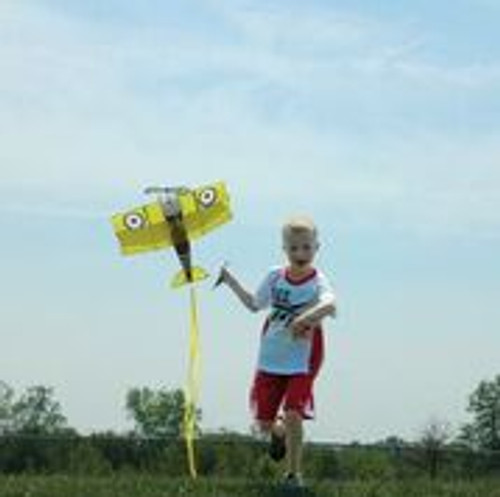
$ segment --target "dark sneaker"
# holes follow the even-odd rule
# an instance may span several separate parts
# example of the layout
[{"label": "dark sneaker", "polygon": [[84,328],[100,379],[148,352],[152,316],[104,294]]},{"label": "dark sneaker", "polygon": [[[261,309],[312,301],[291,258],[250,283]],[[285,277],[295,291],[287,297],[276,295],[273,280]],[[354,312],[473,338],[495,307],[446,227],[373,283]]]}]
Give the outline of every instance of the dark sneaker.
[{"label": "dark sneaker", "polygon": [[296,473],[291,473],[289,472],[284,475],[282,482],[285,486],[293,488],[300,488],[300,489],[304,488],[304,483],[303,479],[301,475]]},{"label": "dark sneaker", "polygon": [[280,461],[285,458],[286,453],[286,449],[285,436],[279,436],[272,432],[270,444],[268,450],[269,456],[275,461]]}]

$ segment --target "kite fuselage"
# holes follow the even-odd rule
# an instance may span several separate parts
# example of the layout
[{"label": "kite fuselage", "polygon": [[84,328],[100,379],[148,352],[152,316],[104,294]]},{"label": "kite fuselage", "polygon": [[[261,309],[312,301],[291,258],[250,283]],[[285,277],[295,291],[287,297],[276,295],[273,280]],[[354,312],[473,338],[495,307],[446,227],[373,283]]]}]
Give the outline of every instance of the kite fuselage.
[{"label": "kite fuselage", "polygon": [[191,247],[187,230],[184,221],[177,190],[173,188],[171,191],[165,190],[163,198],[161,202],[166,221],[170,232],[172,243],[188,282],[192,281]]},{"label": "kite fuselage", "polygon": [[183,223],[182,216],[179,215],[174,217],[167,217],[167,221],[173,243],[173,245],[183,270],[184,271],[188,282],[192,281],[191,247],[187,231]]}]

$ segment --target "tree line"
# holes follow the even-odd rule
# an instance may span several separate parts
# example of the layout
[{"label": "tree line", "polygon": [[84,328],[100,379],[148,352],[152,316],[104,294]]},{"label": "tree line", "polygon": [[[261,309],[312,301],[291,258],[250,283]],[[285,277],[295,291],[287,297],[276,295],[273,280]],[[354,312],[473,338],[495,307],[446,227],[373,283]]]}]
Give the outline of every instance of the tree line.
[{"label": "tree line", "polygon": [[[118,471],[137,471],[178,476],[186,473],[186,458],[182,435],[184,396],[182,390],[154,389],[146,387],[129,389],[123,406],[134,427],[129,432],[120,434],[109,431],[83,436],[70,426],[52,388],[44,386],[31,386],[18,396],[9,385],[0,380],[0,473],[21,473],[26,472],[80,474],[107,474]],[[437,420],[430,421],[416,441],[409,442],[394,436],[373,444],[352,443],[341,446],[332,444],[307,444],[305,461],[307,474],[315,478],[334,478],[413,477],[417,476],[442,477],[500,475],[500,374],[495,379],[482,381],[468,398],[467,409],[471,419],[461,427],[458,434],[453,437],[447,423]],[[229,432],[203,433],[201,428],[202,412],[197,410],[197,431],[200,436],[197,445],[197,457],[200,474],[237,477],[273,477],[282,469],[266,457],[264,442],[249,435]]]}]

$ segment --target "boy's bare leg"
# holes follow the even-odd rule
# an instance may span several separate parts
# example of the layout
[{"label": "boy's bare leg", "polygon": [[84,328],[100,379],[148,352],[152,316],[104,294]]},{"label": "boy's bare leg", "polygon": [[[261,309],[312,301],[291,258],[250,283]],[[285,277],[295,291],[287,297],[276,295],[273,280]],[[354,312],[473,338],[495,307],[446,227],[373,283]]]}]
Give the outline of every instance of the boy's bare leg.
[{"label": "boy's bare leg", "polygon": [[303,421],[302,416],[299,412],[292,410],[287,410],[285,413],[285,424],[287,455],[287,472],[297,475],[301,474],[302,456],[303,434]]},{"label": "boy's bare leg", "polygon": [[280,437],[284,437],[286,433],[286,428],[281,419],[278,419],[273,421],[259,421],[259,427],[262,432],[270,435],[273,433]]}]

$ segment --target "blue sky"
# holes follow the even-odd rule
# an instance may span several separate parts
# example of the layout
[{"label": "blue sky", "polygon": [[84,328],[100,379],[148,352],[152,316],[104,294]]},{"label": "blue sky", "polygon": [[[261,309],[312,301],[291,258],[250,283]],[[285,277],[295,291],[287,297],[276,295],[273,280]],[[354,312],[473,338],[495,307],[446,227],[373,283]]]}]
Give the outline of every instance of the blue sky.
[{"label": "blue sky", "polygon": [[[1,250],[0,377],[19,390],[35,383],[53,385],[71,423],[83,430],[129,428],[122,406],[127,388],[140,385],[178,387],[185,381],[188,295],[169,291],[164,283],[177,268],[172,253],[129,259],[120,258],[107,218],[116,211],[142,202],[141,188],[156,183],[194,185],[222,178],[227,181],[233,197],[234,222],[196,245],[197,258],[213,273],[225,258],[250,286],[256,285],[269,266],[281,261],[278,226],[289,213],[306,212],[315,217],[321,230],[322,250],[318,263],[334,282],[339,296],[339,318],[328,325],[328,359],[317,387],[318,420],[309,427],[309,438],[335,440],[373,440],[396,433],[413,439],[432,416],[448,421],[456,428],[465,420],[466,397],[478,382],[499,373],[500,221],[500,67],[499,2],[492,0],[423,2],[251,2],[9,1],[0,6],[0,225],[4,236]],[[248,429],[247,390],[252,375],[261,317],[248,315],[228,293],[201,289],[204,376],[202,404],[205,428]]]}]

